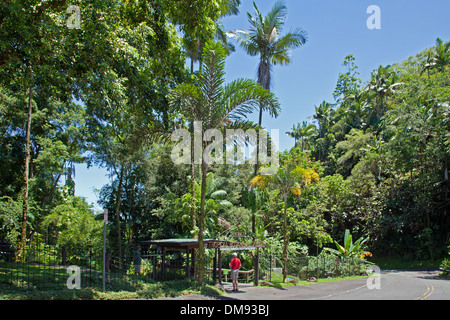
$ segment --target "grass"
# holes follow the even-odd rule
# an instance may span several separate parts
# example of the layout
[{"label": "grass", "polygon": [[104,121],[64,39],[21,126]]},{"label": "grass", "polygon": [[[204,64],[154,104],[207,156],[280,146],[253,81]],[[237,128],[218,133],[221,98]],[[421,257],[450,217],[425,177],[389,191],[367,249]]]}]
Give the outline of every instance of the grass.
[{"label": "grass", "polygon": [[[106,292],[102,292],[98,276],[92,286],[82,277],[82,288],[78,290],[69,290],[66,286],[66,282],[69,276],[64,268],[36,265],[23,265],[2,263],[0,267],[0,300],[109,300],[132,299],[154,299],[168,297],[176,297],[191,294],[214,295],[221,295],[225,293],[211,283],[199,285],[197,281],[192,279],[156,282],[141,276],[127,275],[122,277],[117,281],[107,279],[106,286]],[[360,278],[364,276],[331,278],[321,278],[316,282],[305,281],[293,276],[287,276],[295,282],[282,283],[282,275],[272,274],[271,283],[277,288],[282,288],[288,286],[298,286]],[[11,279],[10,274],[14,274]]]},{"label": "grass", "polygon": [[106,292],[102,292],[102,283],[101,274],[94,271],[81,273],[81,289],[69,290],[66,283],[70,275],[65,268],[53,266],[34,264],[0,263],[0,300],[108,300],[131,299],[151,299],[169,297],[175,297],[188,294],[219,295],[224,293],[209,283],[200,285],[194,280],[184,280],[156,282],[143,276],[110,274],[106,280]]},{"label": "grass", "polygon": [[[109,300],[132,299],[154,299],[168,297],[176,297],[189,294],[216,295],[220,295],[224,293],[211,284],[205,284],[199,285],[197,281],[193,280],[178,280],[163,282],[157,282],[149,283],[137,280],[133,285],[127,284],[128,288],[118,289],[114,291],[109,291],[103,292],[97,288],[82,288],[78,290],[70,290],[66,288],[52,288],[45,290],[41,290],[34,288],[27,288],[19,287],[13,284],[8,284],[0,283],[0,300]],[[129,289],[130,285],[135,289]]]},{"label": "grass", "polygon": [[[287,280],[293,280],[292,282],[288,282],[284,283],[283,278],[281,274],[272,274],[272,278],[270,282],[276,288],[282,288],[292,286],[299,286],[310,285],[320,283],[336,282],[339,281],[355,279],[367,278],[367,276],[356,276],[325,278],[319,278],[318,281],[310,281],[302,280],[297,277],[288,275]],[[268,287],[262,285],[260,287]]]},{"label": "grass", "polygon": [[[118,289],[114,291],[103,292],[96,288],[83,288],[79,290],[73,290],[57,288],[42,290],[34,288],[25,288],[9,284],[0,283],[0,300],[110,300],[133,299],[155,299],[169,297],[175,297],[192,294],[213,295],[221,296],[225,293],[211,283],[199,285],[197,281],[192,279],[179,280],[149,283],[138,279],[133,285],[134,289],[132,292],[129,288]],[[315,282],[306,281],[290,276],[287,278],[296,280],[296,283],[282,283],[282,277],[274,276],[271,282],[275,288],[283,288],[289,286],[296,286],[311,285],[319,283],[333,282],[352,279],[365,278],[364,276],[347,277],[337,278],[322,278]],[[261,285],[259,287],[266,287]]]}]

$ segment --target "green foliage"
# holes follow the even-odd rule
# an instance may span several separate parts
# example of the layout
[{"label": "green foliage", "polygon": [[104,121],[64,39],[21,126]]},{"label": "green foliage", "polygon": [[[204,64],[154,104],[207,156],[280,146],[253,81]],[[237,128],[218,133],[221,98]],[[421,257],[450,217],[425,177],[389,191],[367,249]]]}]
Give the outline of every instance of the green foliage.
[{"label": "green foliage", "polygon": [[[100,246],[101,224],[85,201],[75,197],[75,164],[100,165],[109,171],[111,182],[99,191],[100,205],[109,210],[108,249],[120,255],[122,246],[131,247],[138,241],[164,237],[216,236],[233,231],[243,232],[273,248],[282,258],[300,256],[307,249],[312,253],[318,242],[320,249],[332,239],[345,238],[333,252],[340,257],[358,256],[364,243],[377,255],[389,255],[411,259],[442,259],[447,253],[450,208],[448,170],[450,151],[450,42],[438,38],[435,45],[400,63],[378,67],[363,84],[355,58],[351,53],[345,57],[333,95],[335,102],[324,101],[316,106],[312,123],[298,120],[289,133],[297,145],[280,155],[281,169],[266,189],[249,188],[249,181],[269,184],[264,178],[254,176],[252,165],[194,167],[194,176],[187,166],[175,166],[171,159],[170,133],[177,127],[188,127],[191,121],[202,121],[205,129],[256,129],[261,127],[247,120],[249,114],[258,110],[277,117],[281,109],[279,101],[270,93],[271,65],[290,63],[289,51],[305,44],[308,36],[300,29],[283,32],[288,8],[278,1],[265,16],[254,5],[254,13],[248,13],[249,31],[237,31],[226,34],[219,21],[222,17],[238,13],[240,0],[191,1],[155,0],[98,1],[92,0],[75,1],[82,9],[82,29],[68,29],[65,24],[67,6],[64,1],[11,0],[0,4],[0,209],[0,240],[18,243],[23,216],[26,218],[26,237],[34,244],[39,239],[66,246]],[[225,84],[225,58],[232,50],[227,35],[235,38],[249,55],[259,55],[258,81],[243,78]],[[24,187],[26,142],[30,144],[28,193]],[[185,58],[201,62],[200,72],[188,72]],[[363,237],[354,243],[347,229]],[[30,131],[26,129],[29,105],[31,113]],[[313,171],[322,178],[311,185]],[[193,181],[195,198],[189,189]]]},{"label": "green foliage", "polygon": [[450,260],[446,258],[446,259],[443,260],[440,265],[440,268],[446,270],[450,270]]},{"label": "green foliage", "polygon": [[245,31],[239,30],[230,34],[235,37],[247,53],[253,56],[260,55],[260,62],[258,68],[258,82],[266,89],[270,89],[271,77],[271,65],[275,65],[280,64],[285,65],[290,63],[291,59],[289,54],[291,49],[297,48],[303,45],[307,42],[307,33],[302,29],[298,28],[283,35],[281,35],[287,15],[287,9],[283,2],[279,1],[274,4],[272,9],[263,17],[255,3],[254,8],[255,12],[254,17],[248,12],[248,19],[250,26],[250,31]]},{"label": "green foliage", "polygon": [[98,249],[101,245],[102,240],[101,235],[103,225],[102,221],[96,220],[93,211],[83,198],[76,197],[70,197],[61,204],[52,209],[51,214],[45,217],[42,223],[44,228],[55,227],[57,231],[55,235],[58,245],[76,248],[77,247]]},{"label": "green foliage", "polygon": [[330,248],[325,248],[324,250],[335,254],[338,256],[345,258],[353,258],[359,256],[364,256],[370,253],[362,249],[365,242],[367,242],[369,238],[360,238],[353,244],[353,238],[348,229],[345,232],[344,238],[343,245],[339,244],[338,242],[334,240],[334,244],[336,245],[337,250]]},{"label": "green foliage", "polygon": [[333,94],[334,98],[338,100],[344,97],[347,97],[352,94],[360,90],[362,79],[358,78],[359,74],[357,71],[358,67],[355,63],[356,58],[352,55],[347,55],[342,65],[347,68],[347,72],[344,74],[340,74],[336,88]]},{"label": "green foliage", "polygon": [[2,240],[16,244],[18,240],[20,235],[20,225],[21,221],[22,205],[16,201],[8,197],[2,197],[0,200],[0,239],[4,239]]},{"label": "green foliage", "polygon": [[365,154],[365,152],[363,148],[367,146],[372,138],[372,134],[370,132],[365,134],[362,130],[352,129],[348,135],[346,135],[345,140],[341,141],[336,144],[336,150],[342,155],[337,159],[336,163],[337,167],[337,171],[345,176],[350,176],[351,170],[359,161]]},{"label": "green foliage", "polygon": [[[158,238],[194,238],[198,233],[198,228],[193,230],[191,220],[192,195],[188,193],[178,196],[173,192],[169,190],[160,198],[161,206],[153,211],[154,215],[161,221],[160,227],[155,231]],[[226,180],[222,177],[216,178],[213,172],[207,173],[207,181],[205,206],[207,223],[206,224],[205,237],[210,238],[215,237],[231,226],[224,216],[224,211],[233,211],[233,204],[227,199],[228,195],[227,191],[222,189]],[[195,202],[196,210],[200,210],[201,187],[199,183],[195,182],[196,197]]]},{"label": "green foliage", "polygon": [[[316,112],[313,116],[318,134],[301,142],[309,146],[312,158],[320,161],[324,171],[324,176],[317,186],[313,186],[299,204],[327,222],[325,229],[334,238],[344,236],[344,230],[350,229],[371,239],[367,241],[375,254],[403,256],[407,259],[433,259],[444,254],[449,223],[448,214],[449,207],[448,190],[449,123],[447,119],[450,97],[448,67],[436,66],[436,56],[442,56],[445,62],[446,42],[438,40],[435,47],[427,49],[403,62],[390,66],[379,66],[364,85],[359,81],[354,57],[350,56],[343,62],[348,71],[340,76],[335,93],[336,105],[325,102],[316,107]],[[427,64],[426,74],[422,70]]]},{"label": "green foliage", "polygon": [[[203,62],[197,85],[189,84],[181,85],[171,91],[169,97],[170,104],[178,109],[192,121],[201,121],[203,126],[202,136],[207,129],[218,129],[228,118],[237,120],[233,128],[238,129],[244,123],[240,120],[253,111],[262,104],[275,113],[281,108],[275,95],[264,89],[253,80],[245,79],[239,79],[225,85],[225,66],[226,50],[219,42],[208,42],[205,46],[203,53]],[[201,282],[203,277],[204,250],[203,243],[207,213],[206,208],[207,174],[209,165],[202,156],[201,168],[202,176],[200,206],[198,213],[198,237],[200,245],[200,255],[199,262]],[[212,145],[206,142],[201,148],[202,152]]]}]

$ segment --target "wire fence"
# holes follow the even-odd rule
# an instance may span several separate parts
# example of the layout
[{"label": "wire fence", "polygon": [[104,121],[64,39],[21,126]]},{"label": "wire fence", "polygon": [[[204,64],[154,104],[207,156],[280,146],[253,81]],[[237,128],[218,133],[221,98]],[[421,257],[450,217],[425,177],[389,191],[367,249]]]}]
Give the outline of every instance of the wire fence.
[{"label": "wire fence", "polygon": [[[0,284],[12,285],[16,288],[45,290],[54,289],[54,290],[68,288],[72,281],[78,280],[82,288],[94,288],[99,290],[103,289],[103,253],[93,248],[70,248],[43,244],[28,246],[21,249],[0,243]],[[137,274],[134,265],[134,253],[127,253],[120,257],[107,253],[105,259],[105,291],[132,290],[137,281],[155,282],[165,280],[174,280],[186,278],[186,264],[181,254],[167,252],[163,258],[161,251],[141,251],[142,260],[139,274]],[[190,270],[192,275],[198,274],[195,269]],[[77,274],[73,271],[72,266],[76,266]]]},{"label": "wire fence", "polygon": [[[160,250],[141,251],[142,262],[137,275],[134,264],[134,252],[125,252],[121,258],[107,252],[105,259],[105,275],[103,279],[103,251],[92,248],[72,248],[42,244],[28,245],[22,249],[0,242],[0,284],[9,285],[26,290],[31,288],[41,290],[57,290],[67,288],[75,278],[71,266],[76,266],[78,271],[78,282],[82,288],[94,288],[101,291],[105,281],[105,291],[134,291],[137,281],[152,283],[160,281],[179,280],[198,276],[197,264],[194,260],[187,262],[188,257],[185,252],[174,252],[166,251],[164,257]],[[363,259],[355,258],[340,258],[333,255],[323,253],[317,256],[290,255],[287,263],[288,277],[294,277],[300,280],[307,280],[323,278],[362,275],[366,273],[367,265]],[[264,253],[259,258],[259,280],[268,280],[279,279],[283,270],[283,264],[280,256]],[[214,264],[214,251],[206,251],[205,276],[207,281],[218,281],[218,273],[214,274],[214,265],[218,270],[218,261]],[[255,274],[250,261],[239,275],[239,281],[250,283],[254,281]],[[230,278],[225,269],[229,260],[227,256],[222,262],[222,273],[220,278],[222,282],[231,282]],[[251,261],[253,256],[248,252],[247,260]]]},{"label": "wire fence", "polygon": [[[355,276],[367,275],[368,262],[360,257],[339,257],[335,255],[322,253],[317,256],[308,256],[298,255],[289,257],[287,263],[287,269],[288,277],[292,276],[300,280],[316,280],[326,278],[346,277]],[[261,259],[261,277],[270,281],[281,276],[283,271],[283,263],[280,256],[270,255],[264,259]]]}]

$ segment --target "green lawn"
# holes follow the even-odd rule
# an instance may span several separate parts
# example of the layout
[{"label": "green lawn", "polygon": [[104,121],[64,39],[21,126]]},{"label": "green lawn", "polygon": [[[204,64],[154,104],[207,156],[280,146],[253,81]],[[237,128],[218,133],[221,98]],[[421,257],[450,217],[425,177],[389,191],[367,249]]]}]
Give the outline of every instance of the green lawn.
[{"label": "green lawn", "polygon": [[8,263],[0,263],[0,300],[27,300],[31,299],[44,300],[56,300],[87,299],[95,300],[130,299],[143,298],[150,299],[166,297],[172,297],[189,294],[221,294],[220,290],[209,284],[200,286],[195,280],[181,280],[161,282],[156,282],[142,276],[118,274],[111,274],[107,275],[105,286],[107,291],[102,293],[102,283],[101,274],[96,272],[82,272],[81,283],[81,290],[68,290],[66,284],[67,280],[70,275],[66,272],[66,268],[51,266]]},{"label": "green lawn", "polygon": [[[0,284],[0,300],[87,300],[108,300],[131,299],[152,299],[168,297],[175,297],[190,294],[219,295],[224,294],[213,285],[209,284],[200,285],[194,280],[178,280],[162,282],[149,283],[137,280],[134,284],[128,285],[121,290],[103,292],[97,288],[81,288],[80,290],[58,289],[40,290],[32,288],[27,290],[11,285]],[[128,287],[133,285],[134,289]]]},{"label": "green lawn", "polygon": [[[0,300],[28,300],[32,299],[45,300],[70,300],[74,299],[103,300],[134,299],[151,299],[167,297],[174,297],[189,294],[222,295],[224,293],[211,283],[200,285],[194,279],[159,282],[153,281],[142,276],[128,275],[121,275],[120,279],[108,276],[106,283],[106,292],[102,292],[100,273],[93,274],[88,282],[89,274],[82,276],[81,290],[69,290],[66,286],[66,282],[69,276],[65,268],[39,265],[25,265],[10,263],[1,263],[0,268]],[[305,281],[293,276],[286,277],[293,282],[283,283],[281,274],[272,274],[271,283],[277,288],[296,285],[298,286],[360,278],[364,276],[325,278],[321,278],[316,282]]]},{"label": "green lawn", "polygon": [[[319,278],[318,281],[310,281],[302,280],[294,276],[287,275],[287,282],[283,284],[283,279],[281,274],[272,274],[272,278],[271,281],[266,281],[271,283],[276,288],[281,288],[291,286],[297,286],[310,285],[320,283],[334,282],[338,281],[354,279],[367,278],[367,276],[355,276],[341,277]],[[291,280],[291,282],[288,281]]]}]

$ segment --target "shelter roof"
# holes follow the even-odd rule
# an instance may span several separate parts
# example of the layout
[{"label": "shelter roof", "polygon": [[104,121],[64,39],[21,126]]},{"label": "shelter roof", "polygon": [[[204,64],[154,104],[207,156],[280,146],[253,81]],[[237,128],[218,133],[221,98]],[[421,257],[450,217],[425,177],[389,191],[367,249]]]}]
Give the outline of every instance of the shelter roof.
[{"label": "shelter roof", "polygon": [[[167,248],[189,249],[198,248],[199,246],[198,239],[163,239],[159,240],[143,241],[140,243],[147,245],[155,245]],[[242,248],[241,250],[252,250],[258,247],[262,247],[262,245],[251,245],[225,240],[220,240],[206,239],[203,241],[205,248],[219,248],[225,251],[232,250],[239,250],[238,248]]]}]

